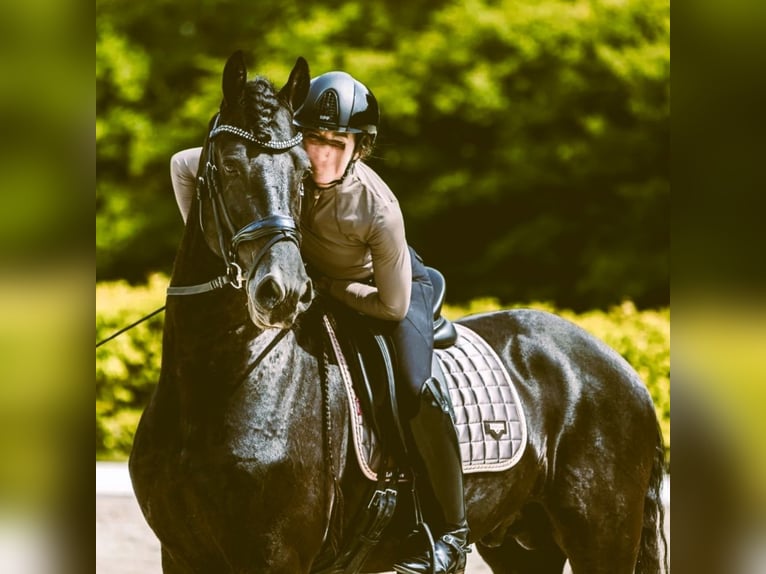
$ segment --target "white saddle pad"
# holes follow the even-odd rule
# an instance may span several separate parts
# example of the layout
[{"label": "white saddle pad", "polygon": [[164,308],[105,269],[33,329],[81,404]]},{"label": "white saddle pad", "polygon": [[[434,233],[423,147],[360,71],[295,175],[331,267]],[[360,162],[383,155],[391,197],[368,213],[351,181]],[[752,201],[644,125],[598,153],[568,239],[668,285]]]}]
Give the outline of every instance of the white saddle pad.
[{"label": "white saddle pad", "polygon": [[[435,355],[445,376],[455,413],[455,424],[458,435],[464,473],[491,472],[504,471],[514,466],[522,456],[527,442],[527,426],[518,396],[506,369],[493,349],[473,331],[459,324],[454,324],[459,335],[456,344],[446,349],[435,349]],[[361,406],[354,390],[348,365],[342,352],[330,319],[325,316],[324,321],[341,371],[350,406],[352,436],[359,465],[365,477],[376,481],[381,455],[376,437],[363,417]]]}]

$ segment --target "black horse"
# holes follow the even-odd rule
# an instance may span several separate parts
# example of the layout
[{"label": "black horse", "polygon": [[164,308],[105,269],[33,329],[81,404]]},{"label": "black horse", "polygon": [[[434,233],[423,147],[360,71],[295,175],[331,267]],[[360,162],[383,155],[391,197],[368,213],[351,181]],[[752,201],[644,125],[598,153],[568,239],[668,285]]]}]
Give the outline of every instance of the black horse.
[{"label": "black horse", "polygon": [[[161,542],[163,572],[308,573],[332,557],[368,501],[369,485],[351,454],[348,403],[337,364],[331,358],[299,246],[301,182],[309,166],[290,116],[306,96],[310,77],[307,63],[300,57],[281,91],[261,77],[248,82],[243,57],[238,51],[228,61],[223,72],[223,103],[211,123],[200,167],[200,185],[175,263],[167,305],[160,381],[137,430],[129,469],[143,514]],[[667,544],[661,531],[663,514],[660,492],[663,475],[663,444],[652,402],[640,378],[618,354],[576,326],[551,314],[528,309],[472,316],[458,321],[481,335],[497,351],[515,383],[528,423],[528,440],[523,456],[511,470],[466,475],[465,490],[472,541],[495,573],[560,573],[568,558],[574,573],[656,573],[667,567]],[[389,570],[395,560],[412,551],[411,514],[404,504],[363,567],[366,572]]]}]

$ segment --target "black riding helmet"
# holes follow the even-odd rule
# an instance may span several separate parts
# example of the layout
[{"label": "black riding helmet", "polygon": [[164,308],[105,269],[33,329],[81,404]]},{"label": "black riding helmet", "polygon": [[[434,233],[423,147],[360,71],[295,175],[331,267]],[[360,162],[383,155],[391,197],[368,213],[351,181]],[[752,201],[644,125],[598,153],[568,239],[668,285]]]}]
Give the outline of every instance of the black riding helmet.
[{"label": "black riding helmet", "polygon": [[300,128],[355,133],[369,134],[374,142],[379,121],[379,108],[376,98],[366,86],[345,72],[333,71],[321,75],[311,80],[308,96],[301,107],[295,112],[293,123]]}]

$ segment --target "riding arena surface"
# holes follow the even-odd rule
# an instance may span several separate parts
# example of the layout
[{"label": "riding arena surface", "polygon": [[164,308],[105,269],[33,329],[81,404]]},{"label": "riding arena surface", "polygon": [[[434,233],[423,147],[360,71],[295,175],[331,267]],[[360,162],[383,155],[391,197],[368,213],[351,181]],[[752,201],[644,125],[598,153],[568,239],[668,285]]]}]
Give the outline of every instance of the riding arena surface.
[{"label": "riding arena surface", "polygon": [[[160,555],[160,544],[144,519],[133,493],[128,476],[127,465],[123,463],[96,463],[96,574],[161,574]],[[466,574],[492,574],[490,570],[475,550],[468,555]],[[669,488],[666,482],[662,497],[666,508],[665,531],[669,541],[670,534]],[[565,574],[571,573],[567,564]]]}]

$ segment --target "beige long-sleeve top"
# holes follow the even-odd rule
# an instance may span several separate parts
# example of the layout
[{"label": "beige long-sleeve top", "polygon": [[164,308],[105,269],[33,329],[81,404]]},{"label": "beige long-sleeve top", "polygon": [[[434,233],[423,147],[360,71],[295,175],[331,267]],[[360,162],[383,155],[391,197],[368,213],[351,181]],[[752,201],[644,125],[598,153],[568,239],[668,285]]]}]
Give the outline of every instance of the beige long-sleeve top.
[{"label": "beige long-sleeve top", "polygon": [[[410,255],[406,239],[403,217],[398,201],[390,189],[372,169],[361,161],[355,161],[340,184],[327,189],[319,189],[307,181],[301,218],[302,253],[308,263],[330,280],[330,294],[353,309],[366,315],[387,320],[401,320],[406,314],[410,300],[412,275]],[[185,222],[195,191],[197,169],[201,148],[193,148],[176,153],[171,160],[171,180],[179,207]],[[374,285],[368,284],[374,277]]]}]

